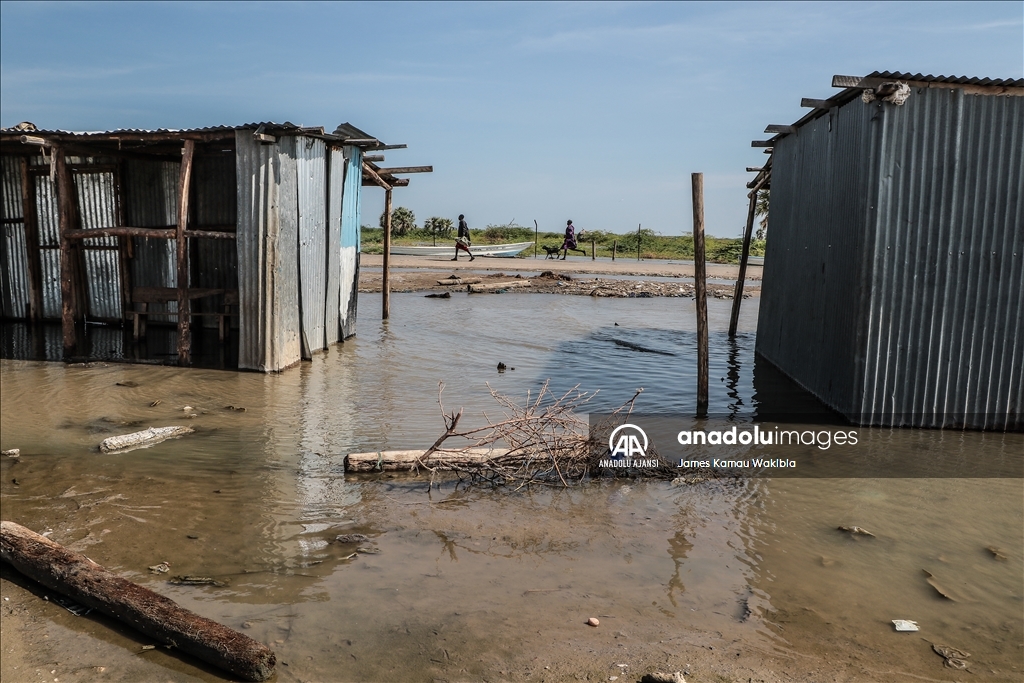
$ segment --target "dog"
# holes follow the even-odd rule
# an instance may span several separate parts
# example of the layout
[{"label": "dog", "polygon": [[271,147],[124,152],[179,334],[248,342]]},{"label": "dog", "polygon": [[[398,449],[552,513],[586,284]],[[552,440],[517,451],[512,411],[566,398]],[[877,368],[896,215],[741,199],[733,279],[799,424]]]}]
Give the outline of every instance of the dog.
[{"label": "dog", "polygon": [[[559,254],[562,250],[561,246],[554,247],[545,245],[541,245],[541,247],[547,254],[546,259],[557,259]],[[578,252],[586,257],[587,253],[584,249],[571,249],[568,251]]]}]

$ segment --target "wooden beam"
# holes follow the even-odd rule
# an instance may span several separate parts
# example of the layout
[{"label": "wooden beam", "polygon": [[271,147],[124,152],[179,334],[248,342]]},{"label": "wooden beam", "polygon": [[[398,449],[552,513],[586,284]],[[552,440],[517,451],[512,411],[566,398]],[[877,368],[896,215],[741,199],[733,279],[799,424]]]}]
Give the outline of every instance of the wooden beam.
[{"label": "wooden beam", "polygon": [[61,310],[63,345],[64,358],[70,357],[73,353],[77,342],[75,325],[77,316],[74,264],[74,259],[68,234],[73,229],[74,205],[74,187],[67,167],[63,148],[54,145],[51,154],[51,163],[53,164],[57,190],[60,257]]},{"label": "wooden beam", "polygon": [[751,147],[756,148],[769,148],[774,146],[775,142],[774,140],[753,140],[751,143]]},{"label": "wooden beam", "polygon": [[895,80],[893,79],[886,79],[878,77],[865,77],[853,76],[833,75],[832,87],[839,88],[862,88],[864,89],[873,88],[885,82]]},{"label": "wooden beam", "polygon": [[380,174],[395,174],[400,173],[404,174],[415,173],[429,173],[433,172],[433,166],[410,166],[406,167],[380,168],[376,170]]},{"label": "wooden beam", "polygon": [[185,231],[186,238],[226,239],[237,239],[237,232],[229,232],[205,230],[190,229]]},{"label": "wooden beam", "polygon": [[692,173],[692,182],[693,237],[695,269],[695,288],[697,315],[697,417],[706,417],[708,407],[709,363],[706,274],[703,189],[703,173]]},{"label": "wooden beam", "polygon": [[382,154],[378,155],[364,155],[362,158],[363,161],[370,162],[383,162],[385,159],[385,155]]},{"label": "wooden beam", "polygon": [[744,232],[738,274],[734,293],[729,330],[729,337],[735,337],[738,325],[738,320],[742,299],[751,238],[756,212],[757,195],[759,191],[771,175],[766,174],[758,180],[749,196],[748,214]]},{"label": "wooden beam", "polygon": [[765,129],[764,133],[780,133],[789,134],[797,132],[797,127],[793,125],[769,124]]},{"label": "wooden beam", "polygon": [[93,229],[77,229],[68,231],[67,238],[71,240],[78,240],[114,236],[123,236],[153,238],[175,239],[178,232],[174,229],[143,228],[123,226],[123,227],[113,226]]},{"label": "wooden beam", "polygon": [[377,145],[367,148],[366,151],[381,151],[399,149],[406,149],[408,144],[391,144],[389,145]]},{"label": "wooden beam", "polygon": [[25,239],[28,263],[29,305],[28,318],[34,322],[42,316],[42,270],[39,243],[39,232],[36,205],[35,177],[29,174],[28,158],[22,157],[20,161],[22,205],[22,219],[25,232]]},{"label": "wooden beam", "polygon": [[746,171],[749,172],[760,172],[764,170],[764,168],[762,167],[746,167]]},{"label": "wooden beam", "polygon": [[191,361],[190,302],[188,295],[188,244],[185,233],[189,212],[190,186],[193,157],[195,144],[193,140],[184,140],[178,190],[178,208],[176,234],[177,250],[177,296],[178,339],[177,348],[179,365],[189,365]]},{"label": "wooden beam", "polygon": [[385,195],[383,248],[382,279],[382,320],[388,320],[390,313],[390,269],[391,225],[392,197],[392,191],[390,187],[386,189]]},{"label": "wooden beam", "polygon": [[369,177],[373,183],[389,192],[392,186],[381,178],[369,165],[364,163],[362,166],[363,175]]},{"label": "wooden beam", "polygon": [[410,181],[408,178],[398,178],[391,184],[393,188],[394,187],[405,187],[409,185]]},{"label": "wooden beam", "polygon": [[839,105],[826,99],[802,98],[801,101],[800,106],[805,108],[824,109],[828,109]]}]

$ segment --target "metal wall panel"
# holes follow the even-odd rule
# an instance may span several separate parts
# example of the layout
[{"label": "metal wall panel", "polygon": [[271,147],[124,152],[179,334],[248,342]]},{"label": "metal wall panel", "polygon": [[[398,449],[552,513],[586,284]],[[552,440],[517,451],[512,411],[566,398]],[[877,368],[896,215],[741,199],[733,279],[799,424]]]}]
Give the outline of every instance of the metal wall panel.
[{"label": "metal wall panel", "polygon": [[346,165],[343,150],[333,147],[329,150],[328,179],[327,217],[326,231],[327,255],[326,292],[324,314],[325,342],[328,346],[341,340],[340,315],[340,298],[342,211]]},{"label": "metal wall panel", "polygon": [[11,156],[4,156],[0,173],[0,198],[2,202],[3,234],[0,240],[0,313],[5,318],[25,319],[29,297],[28,255],[25,238],[25,225],[22,219],[15,223],[10,221],[24,218],[22,203],[22,178],[20,158]]},{"label": "metal wall panel", "polygon": [[[81,242],[84,253],[87,309],[86,318],[114,320],[123,319],[118,243],[117,237],[88,238]],[[76,193],[77,205],[81,228],[88,230],[118,225],[116,188],[113,173],[108,171],[96,172],[89,171],[72,173]]]},{"label": "metal wall panel", "polygon": [[361,204],[362,172],[362,152],[358,147],[346,146],[343,151],[347,162],[342,203],[340,286],[340,313],[341,337],[345,339],[355,334],[358,291]]},{"label": "metal wall panel", "polygon": [[300,297],[302,358],[311,358],[313,352],[324,349],[326,345],[325,322],[325,308],[327,288],[327,238],[326,231],[327,173],[326,146],[323,140],[309,137],[295,137],[296,155],[298,222],[298,265]]},{"label": "metal wall panel", "polygon": [[238,226],[237,251],[240,316],[239,337],[239,367],[267,372],[283,370],[300,360],[297,266],[297,217],[295,139],[282,136],[276,144],[266,145],[254,141],[250,130],[238,130],[236,134],[236,150]]},{"label": "metal wall panel", "polygon": [[[852,101],[833,111],[831,137],[822,135],[830,117],[818,118],[778,141],[773,158],[771,237],[768,242],[756,350],[832,407],[859,423],[971,428],[1024,429],[1024,97],[966,94],[959,89],[916,88],[904,106]],[[826,259],[826,250],[842,248],[841,258]]]}]

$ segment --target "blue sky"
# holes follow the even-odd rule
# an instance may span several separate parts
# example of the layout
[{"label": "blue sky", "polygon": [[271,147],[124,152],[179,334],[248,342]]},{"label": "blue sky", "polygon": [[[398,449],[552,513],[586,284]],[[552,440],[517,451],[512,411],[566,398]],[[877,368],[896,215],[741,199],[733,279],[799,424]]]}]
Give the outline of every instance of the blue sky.
[{"label": "blue sky", "polygon": [[[200,126],[270,120],[332,127],[346,120],[388,143],[408,143],[409,149],[389,152],[384,166],[433,164],[434,174],[412,176],[411,186],[395,190],[395,203],[413,209],[418,219],[466,214],[473,228],[510,221],[558,231],[570,217],[578,227],[628,232],[640,223],[666,235],[690,231],[690,172],[705,172],[707,231],[720,236],[739,235],[745,218],[745,167],[760,165],[765,155],[749,146],[769,123],[791,123],[807,111],[799,108],[800,97],[828,97],[832,74],[857,75],[883,70],[1004,78],[1024,77],[1024,3],[517,3],[229,4],[19,3],[0,3],[0,125],[29,120],[44,128],[87,130]],[[383,204],[383,192],[366,188],[362,222],[375,225]]]}]

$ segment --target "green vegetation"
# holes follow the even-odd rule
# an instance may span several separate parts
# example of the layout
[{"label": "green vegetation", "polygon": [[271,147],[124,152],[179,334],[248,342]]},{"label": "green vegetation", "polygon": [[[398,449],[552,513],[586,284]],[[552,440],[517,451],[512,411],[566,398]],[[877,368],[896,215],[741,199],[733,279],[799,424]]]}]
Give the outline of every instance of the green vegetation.
[{"label": "green vegetation", "polygon": [[[693,260],[693,235],[664,236],[648,229],[642,229],[638,238],[637,233],[619,234],[595,230],[584,231],[578,238],[578,246],[590,254],[592,238],[595,245],[597,258],[610,258],[615,245],[617,259],[637,259],[638,240],[642,259]],[[471,230],[473,244],[532,241],[534,236],[533,229],[517,225],[490,225],[484,230]],[[724,238],[705,236],[706,257],[710,263],[738,263],[742,245],[742,238]],[[362,226],[362,252],[382,254],[383,229]],[[393,243],[406,245],[431,244],[433,236],[429,229],[412,229],[405,236],[394,238]],[[546,254],[540,246],[561,247],[563,240],[563,232],[539,232],[538,252],[541,257]],[[750,254],[756,256],[764,256],[765,241],[753,239],[751,243]],[[519,257],[533,257],[533,249],[527,249]],[[439,243],[442,237],[438,234]]]}]

